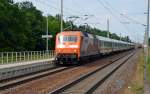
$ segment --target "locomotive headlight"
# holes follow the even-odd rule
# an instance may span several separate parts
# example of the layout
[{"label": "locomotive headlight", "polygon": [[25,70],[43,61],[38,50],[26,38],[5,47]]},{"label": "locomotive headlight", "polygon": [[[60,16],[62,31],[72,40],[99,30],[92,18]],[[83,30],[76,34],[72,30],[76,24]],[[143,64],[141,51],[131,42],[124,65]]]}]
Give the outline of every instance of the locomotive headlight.
[{"label": "locomotive headlight", "polygon": [[77,50],[74,50],[74,52],[77,52]]},{"label": "locomotive headlight", "polygon": [[58,52],[61,52],[59,49]]}]

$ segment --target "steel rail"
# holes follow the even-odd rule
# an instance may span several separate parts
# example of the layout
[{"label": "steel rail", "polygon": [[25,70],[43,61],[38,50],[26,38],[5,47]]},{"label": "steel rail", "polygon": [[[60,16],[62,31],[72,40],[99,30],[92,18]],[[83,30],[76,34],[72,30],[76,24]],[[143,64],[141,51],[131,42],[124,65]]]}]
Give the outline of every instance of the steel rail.
[{"label": "steel rail", "polygon": [[11,87],[18,86],[16,85],[22,84],[26,82],[27,82],[38,79],[38,78],[45,77],[49,75],[51,75],[64,71],[69,69],[73,67],[57,67],[44,71],[37,73],[33,73],[29,75],[25,75],[22,77],[15,78],[7,80],[1,81],[0,84],[0,91],[6,89],[10,88]]},{"label": "steel rail", "polygon": [[[68,83],[59,88],[55,89],[54,91],[50,91],[49,94],[59,94],[68,89],[72,87],[78,83],[79,83],[85,79],[86,79],[92,75],[98,72],[99,71],[100,71],[105,68],[109,66],[115,62],[125,57],[126,56],[128,55],[126,54],[127,55],[122,56],[113,61],[111,61],[111,63],[105,65],[99,68],[98,68],[95,70],[84,75],[83,75],[72,81],[71,81]],[[134,55],[136,53],[131,52],[129,53],[128,54],[129,55],[130,55],[127,59],[116,68],[111,72],[103,79],[101,80],[103,81],[99,81],[95,86],[94,84],[94,87],[87,91],[87,94],[91,94],[91,91],[92,93],[94,89],[97,88],[98,85],[103,82],[110,76],[111,76],[112,72],[113,73],[121,66],[129,59],[129,57]]]}]

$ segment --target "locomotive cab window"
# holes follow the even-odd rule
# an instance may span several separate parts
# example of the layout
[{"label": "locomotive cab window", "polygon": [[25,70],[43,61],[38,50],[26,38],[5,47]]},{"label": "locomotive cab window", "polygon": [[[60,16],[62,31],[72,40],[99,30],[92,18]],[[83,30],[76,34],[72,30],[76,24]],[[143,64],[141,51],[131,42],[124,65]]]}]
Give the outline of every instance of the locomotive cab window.
[{"label": "locomotive cab window", "polygon": [[60,43],[65,42],[77,42],[77,36],[72,35],[68,35],[64,36],[60,35],[62,36],[59,36],[59,42],[62,42]]}]

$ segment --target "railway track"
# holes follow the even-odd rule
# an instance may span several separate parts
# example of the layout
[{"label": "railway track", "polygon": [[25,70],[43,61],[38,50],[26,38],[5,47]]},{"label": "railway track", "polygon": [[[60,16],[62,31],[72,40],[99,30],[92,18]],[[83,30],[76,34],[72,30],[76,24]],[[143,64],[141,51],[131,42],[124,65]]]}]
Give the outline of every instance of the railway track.
[{"label": "railway track", "polygon": [[66,84],[63,86],[54,90],[54,91],[49,92],[49,94],[75,94],[79,93],[77,94],[89,94],[93,93],[96,89],[97,88],[114,73],[129,60],[135,53],[136,52],[133,52],[128,55],[123,56],[102,67],[98,68],[95,70],[86,74],[81,76],[74,80],[69,82],[70,83]]},{"label": "railway track", "polygon": [[[77,75],[76,73],[78,73],[78,75],[81,75],[82,74],[83,75],[83,73],[81,71],[85,70],[85,73],[84,73],[85,74],[85,73],[91,73],[92,74],[90,71],[92,69],[93,71],[94,67],[100,66],[103,67],[100,69],[104,68],[108,66],[107,64],[109,63],[110,66],[113,62],[115,62],[121,59],[122,58],[132,52],[132,51],[128,51],[123,53],[115,54],[116,55],[108,56],[108,57],[104,57],[104,58],[102,58],[102,59],[92,63],[87,63],[88,64],[82,65],[82,66],[77,66],[77,67],[75,67],[73,66],[71,67],[70,65],[69,67],[60,67],[55,69],[55,68],[38,74],[34,74],[30,76],[27,76],[27,77],[22,77],[23,78],[15,79],[15,80],[10,80],[8,82],[7,81],[0,84],[0,93],[5,94],[7,93],[7,94],[22,94],[24,92],[24,89],[26,90],[25,87],[30,87],[30,88],[33,88],[31,89],[33,93],[34,92],[34,90],[36,90],[36,93],[38,89],[34,89],[34,88],[39,88],[39,91],[42,91],[43,92],[43,90],[40,90],[42,88],[44,89],[45,88],[45,90],[44,90],[44,94],[47,94],[50,91],[54,90],[54,92],[57,86],[59,87],[64,85],[65,86],[64,84],[61,83],[68,83],[69,81],[72,81],[72,80],[69,80],[70,78],[75,77],[76,78]],[[47,85],[50,84],[52,85],[49,87],[45,85],[47,83]],[[68,79],[68,80],[61,80],[61,79]],[[32,82],[35,81],[36,83],[33,84]],[[78,72],[75,72],[75,71],[80,71],[81,73]],[[61,81],[59,81],[57,80],[59,78]],[[69,79],[68,79],[68,76],[70,76]],[[68,73],[70,73],[70,75],[68,75]],[[38,83],[42,83],[40,85]],[[13,89],[9,89],[9,88],[13,88]],[[66,76],[63,75],[66,74]],[[68,81],[68,82],[65,82],[65,81]],[[15,88],[18,90],[15,90]],[[54,93],[54,94],[57,94],[57,93]],[[54,81],[56,80],[57,82]],[[32,84],[29,83],[31,82]],[[100,64],[99,62],[101,62]],[[75,72],[75,74],[73,72]],[[63,76],[62,78],[61,76]],[[39,80],[41,78],[41,80]],[[29,84],[27,85],[27,83]],[[16,87],[18,87],[18,89]],[[4,93],[5,91],[6,93]],[[94,74],[94,72],[93,73]],[[90,74],[89,75],[90,76]]]},{"label": "railway track", "polygon": [[0,90],[8,89],[9,88],[15,86],[19,84],[22,84],[29,81],[35,80],[39,78],[54,74],[59,72],[64,71],[73,67],[55,67],[53,68],[52,68],[48,70],[42,71],[38,73],[36,73],[38,72],[27,75],[25,75],[21,77],[18,77],[5,80],[1,81],[0,82],[1,83],[0,86]]}]

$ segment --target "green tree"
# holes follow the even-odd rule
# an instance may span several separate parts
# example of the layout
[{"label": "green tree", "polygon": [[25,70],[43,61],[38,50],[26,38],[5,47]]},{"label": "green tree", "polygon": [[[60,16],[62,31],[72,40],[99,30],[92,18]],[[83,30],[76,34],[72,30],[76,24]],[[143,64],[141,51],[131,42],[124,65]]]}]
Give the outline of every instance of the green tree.
[{"label": "green tree", "polygon": [[[45,50],[46,47],[45,46],[46,42],[45,39],[42,39],[41,36],[46,34],[46,17],[43,16],[41,11],[37,10],[35,6],[30,2],[28,2],[14,3],[13,0],[0,0],[0,51],[21,51],[28,50],[26,51],[35,50]],[[76,30],[93,34],[98,35],[105,37],[107,37],[107,31],[103,31],[97,28],[94,28],[88,25],[82,25],[78,26],[76,25],[71,21],[63,21],[64,27],[65,28],[67,28],[66,30]],[[48,15],[49,25],[48,31],[49,29],[49,34],[53,36],[53,38],[49,40],[49,47],[50,49],[54,49],[55,47],[55,40],[56,34],[60,32],[60,16],[59,14],[55,16]],[[120,38],[117,34],[113,33],[110,33],[111,38],[120,40]],[[126,41],[130,41],[130,39],[127,35],[126,37],[123,37],[122,40]],[[68,28],[68,27],[72,26],[72,28]],[[85,29],[86,27],[86,31]]]}]

